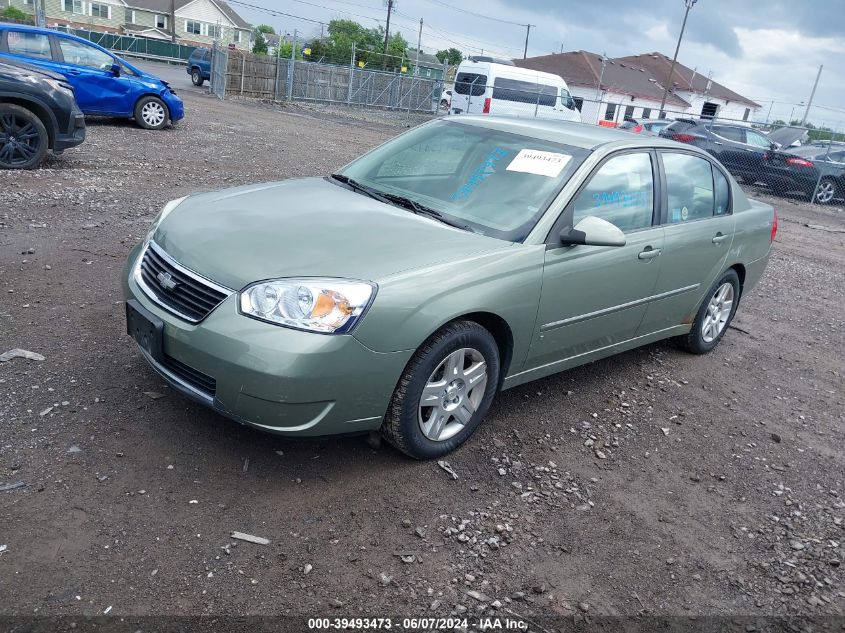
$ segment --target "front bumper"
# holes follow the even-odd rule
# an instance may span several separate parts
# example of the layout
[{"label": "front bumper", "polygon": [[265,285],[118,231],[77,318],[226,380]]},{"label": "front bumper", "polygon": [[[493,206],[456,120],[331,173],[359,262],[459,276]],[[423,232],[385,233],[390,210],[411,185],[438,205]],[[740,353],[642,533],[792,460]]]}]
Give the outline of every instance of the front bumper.
[{"label": "front bumper", "polygon": [[84,114],[80,112],[72,114],[68,130],[62,133],[56,134],[53,144],[53,150],[58,152],[80,145],[86,139],[86,130]]},{"label": "front bumper", "polygon": [[160,96],[168,107],[171,123],[174,123],[184,118],[184,105],[182,99],[169,89],[165,89]]},{"label": "front bumper", "polygon": [[[177,317],[149,298],[136,282],[132,274],[141,249],[137,246],[130,255],[123,277],[124,295],[164,321],[163,344],[166,361],[158,362],[141,349],[143,356],[168,383],[183,394],[225,416],[247,425],[278,434],[309,436],[356,433],[379,428],[393,391],[413,351],[381,353],[369,349],[351,335],[325,335],[292,330],[244,317],[237,312],[237,292],[228,297],[200,323],[192,324]],[[191,381],[192,372],[199,372],[206,377]],[[211,389],[196,385],[208,384],[207,377],[216,385]]]}]

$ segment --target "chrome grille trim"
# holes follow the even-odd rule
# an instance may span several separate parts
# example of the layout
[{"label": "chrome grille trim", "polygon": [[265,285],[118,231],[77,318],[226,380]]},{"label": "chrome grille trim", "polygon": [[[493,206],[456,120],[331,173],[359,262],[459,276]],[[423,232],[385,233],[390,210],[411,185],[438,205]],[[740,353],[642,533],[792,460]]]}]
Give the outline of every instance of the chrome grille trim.
[{"label": "chrome grille trim", "polygon": [[[133,274],[133,278],[146,296],[162,308],[184,320],[193,323],[198,323],[208,316],[218,305],[236,291],[216,283],[181,265],[154,242],[150,241],[144,248],[137,260]],[[161,270],[167,272],[180,279],[184,288],[178,292],[169,293],[160,288],[153,278],[153,270]]]}]

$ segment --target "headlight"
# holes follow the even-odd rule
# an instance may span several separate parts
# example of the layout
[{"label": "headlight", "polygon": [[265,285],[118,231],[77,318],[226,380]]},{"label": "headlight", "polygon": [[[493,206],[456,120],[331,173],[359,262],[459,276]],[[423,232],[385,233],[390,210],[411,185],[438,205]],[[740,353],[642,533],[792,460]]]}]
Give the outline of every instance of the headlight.
[{"label": "headlight", "polygon": [[152,238],[156,230],[163,220],[177,207],[188,197],[186,196],[169,201],[158,215],[154,221],[145,239],[145,242],[149,242]]},{"label": "headlight", "polygon": [[326,333],[344,333],[351,330],[364,313],[375,295],[375,285],[367,282],[328,278],[290,278],[255,283],[241,291],[239,300],[241,313],[274,324],[308,331]]}]

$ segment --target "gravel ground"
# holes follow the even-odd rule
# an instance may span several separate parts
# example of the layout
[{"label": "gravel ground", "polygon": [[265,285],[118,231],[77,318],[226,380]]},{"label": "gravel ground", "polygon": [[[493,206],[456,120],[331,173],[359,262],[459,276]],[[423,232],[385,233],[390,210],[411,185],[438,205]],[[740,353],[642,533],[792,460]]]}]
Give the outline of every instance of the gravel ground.
[{"label": "gravel ground", "polygon": [[[773,198],[782,227],[766,275],[741,306],[733,327],[714,354],[688,356],[667,343],[652,345],[502,393],[475,438],[448,459],[456,480],[435,463],[410,462],[388,446],[373,448],[360,438],[289,441],[245,429],[193,404],[167,388],[142,360],[125,332],[118,278],[126,255],[165,201],[194,192],[261,181],[326,173],[403,128],[308,109],[218,100],[186,89],[187,119],[171,130],[148,133],[125,121],[90,121],[88,142],[32,173],[0,173],[0,352],[19,347],[45,356],[43,362],[18,358],[0,364],[0,613],[21,615],[268,614],[389,615],[515,613],[528,617],[586,614],[844,614],[843,560],[845,531],[843,351],[845,347],[845,213]],[[231,539],[232,530],[266,537],[266,546]]]}]

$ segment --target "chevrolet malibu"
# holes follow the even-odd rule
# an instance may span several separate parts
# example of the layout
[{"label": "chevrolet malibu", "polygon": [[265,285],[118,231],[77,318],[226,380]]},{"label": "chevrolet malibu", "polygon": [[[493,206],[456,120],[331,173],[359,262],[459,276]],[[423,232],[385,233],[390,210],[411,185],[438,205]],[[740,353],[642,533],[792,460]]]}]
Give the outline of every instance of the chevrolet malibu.
[{"label": "chevrolet malibu", "polygon": [[178,391],[228,417],[252,427],[284,435],[350,434],[378,430],[397,448],[416,459],[436,458],[456,448],[478,428],[497,392],[670,336],[695,355],[712,351],[726,333],[740,301],[762,276],[778,224],[773,207],[748,199],[723,167],[705,152],[670,141],[575,123],[465,115],[420,125],[364,155],[331,176],[265,183],[183,198],[167,203],[144,240],[131,251],[123,278],[128,329],[148,363]]}]

